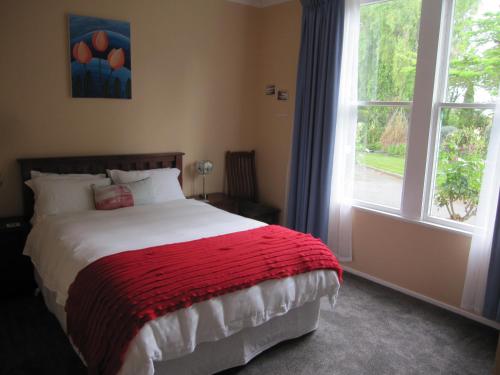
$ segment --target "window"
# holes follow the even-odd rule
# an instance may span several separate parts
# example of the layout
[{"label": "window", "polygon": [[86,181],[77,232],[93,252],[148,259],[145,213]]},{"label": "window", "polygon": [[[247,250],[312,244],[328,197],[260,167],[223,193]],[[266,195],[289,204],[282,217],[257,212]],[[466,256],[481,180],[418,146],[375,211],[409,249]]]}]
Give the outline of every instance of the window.
[{"label": "window", "polygon": [[493,104],[498,89],[500,73],[500,48],[498,39],[500,22],[500,2],[492,0],[455,0],[448,19],[449,40],[444,41],[450,46],[443,52],[447,70],[440,74],[445,77],[445,83],[438,93],[436,124],[437,129],[432,177],[426,215],[431,218],[453,221],[473,225],[478,202],[490,131],[493,119]]},{"label": "window", "polygon": [[[355,21],[350,23],[351,31],[358,33],[356,145],[353,197],[358,205],[398,214],[406,218],[426,221],[470,231],[473,227],[495,105],[500,79],[500,0],[361,0]],[[351,7],[360,0],[351,0]]]},{"label": "window", "polygon": [[410,109],[413,98],[421,1],[392,0],[383,2],[368,2],[360,6],[360,22],[358,54],[358,110],[356,136],[355,179],[353,195],[355,199],[362,201],[366,204],[380,205],[396,210],[400,209],[404,174]]},{"label": "window", "polygon": [[478,202],[488,143],[488,134],[492,125],[493,111],[469,108],[450,108],[443,104],[440,109],[436,162],[434,168],[432,194],[429,207],[431,217],[439,218],[473,224]]}]

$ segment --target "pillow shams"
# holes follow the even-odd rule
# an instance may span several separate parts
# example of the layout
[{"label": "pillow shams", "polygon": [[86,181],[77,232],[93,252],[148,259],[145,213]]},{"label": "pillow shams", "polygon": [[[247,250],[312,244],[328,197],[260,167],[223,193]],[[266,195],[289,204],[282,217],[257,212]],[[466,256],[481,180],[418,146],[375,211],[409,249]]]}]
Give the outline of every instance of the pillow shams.
[{"label": "pillow shams", "polygon": [[154,198],[153,181],[151,177],[149,177],[142,180],[137,181],[125,184],[124,185],[131,191],[134,201],[134,205],[146,205],[154,203]]},{"label": "pillow shams", "polygon": [[149,176],[148,178],[126,184],[120,184],[105,186],[98,186],[92,185],[94,194],[95,206],[97,210],[109,210],[137,205],[145,205],[153,203],[153,189],[152,180]]},{"label": "pillow shams", "polygon": [[35,194],[34,216],[32,219],[33,224],[48,215],[53,215],[91,210],[95,209],[91,186],[92,184],[100,186],[110,185],[111,181],[109,178],[75,179],[55,179],[40,177],[26,182],[33,190]]},{"label": "pillow shams", "polygon": [[31,188],[36,196],[37,195],[36,186],[34,183],[35,180],[43,179],[44,180],[78,180],[97,179],[101,179],[106,178],[106,174],[65,174],[49,173],[41,172],[34,170],[30,170],[31,179],[26,181],[25,180],[25,184]]},{"label": "pillow shams", "polygon": [[153,203],[161,203],[178,199],[185,199],[185,198],[178,180],[180,170],[176,168],[162,168],[160,169],[156,169],[136,171],[108,170],[108,174],[115,184],[121,184],[139,181],[151,176],[153,190]]}]

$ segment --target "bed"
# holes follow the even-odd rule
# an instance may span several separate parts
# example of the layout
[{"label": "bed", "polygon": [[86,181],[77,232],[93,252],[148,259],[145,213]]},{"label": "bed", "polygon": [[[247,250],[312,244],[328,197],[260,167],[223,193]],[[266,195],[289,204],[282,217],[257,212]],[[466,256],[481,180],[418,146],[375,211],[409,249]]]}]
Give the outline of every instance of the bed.
[{"label": "bed", "polygon": [[[340,285],[337,272],[326,268],[287,277],[265,281],[251,287],[215,297],[164,315],[145,324],[131,342],[119,374],[212,374],[229,368],[245,364],[263,351],[283,341],[301,336],[316,329],[318,325],[320,298],[328,297],[333,306]],[[129,207],[108,211],[95,210],[50,216],[34,225],[27,242],[25,254],[31,257],[35,270],[35,277],[48,308],[57,318],[65,332],[67,319],[65,308],[68,297],[68,290],[81,270],[101,258],[127,250],[140,249],[166,244],[174,244],[261,228],[266,224],[226,212],[199,201],[188,199],[179,199],[158,204]],[[144,170],[159,168],[177,168],[182,171],[182,152],[156,154],[26,159],[19,160],[23,182],[31,179],[31,170],[56,173],[105,173],[107,169]],[[33,192],[23,184],[24,215],[29,218],[33,215]],[[182,172],[178,180],[182,185]]]}]

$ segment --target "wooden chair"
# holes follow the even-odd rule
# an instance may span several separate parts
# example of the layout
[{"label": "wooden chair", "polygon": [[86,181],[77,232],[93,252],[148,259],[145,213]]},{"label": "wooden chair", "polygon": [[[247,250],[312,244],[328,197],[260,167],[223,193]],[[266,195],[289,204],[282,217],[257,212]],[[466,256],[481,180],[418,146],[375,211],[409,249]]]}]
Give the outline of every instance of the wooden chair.
[{"label": "wooden chair", "polygon": [[255,161],[255,151],[249,151],[226,152],[226,170],[228,194],[229,197],[238,201],[238,212],[240,215],[271,224],[278,224],[280,209],[259,203],[258,198],[258,194]]}]

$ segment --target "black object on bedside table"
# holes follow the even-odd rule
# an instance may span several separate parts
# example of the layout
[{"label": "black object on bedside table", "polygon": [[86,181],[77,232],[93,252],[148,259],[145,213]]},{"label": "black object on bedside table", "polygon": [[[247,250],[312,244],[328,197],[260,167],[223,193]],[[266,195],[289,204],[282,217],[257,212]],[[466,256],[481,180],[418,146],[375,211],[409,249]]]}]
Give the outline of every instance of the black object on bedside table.
[{"label": "black object on bedside table", "polygon": [[0,265],[0,297],[8,297],[33,292],[35,285],[33,274],[33,267],[30,259],[22,254],[26,238],[30,230],[30,224],[21,217],[11,217],[9,218],[0,218],[0,254],[1,258]]}]

